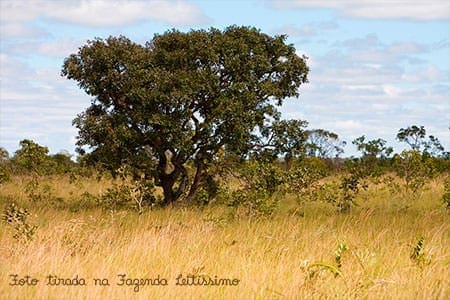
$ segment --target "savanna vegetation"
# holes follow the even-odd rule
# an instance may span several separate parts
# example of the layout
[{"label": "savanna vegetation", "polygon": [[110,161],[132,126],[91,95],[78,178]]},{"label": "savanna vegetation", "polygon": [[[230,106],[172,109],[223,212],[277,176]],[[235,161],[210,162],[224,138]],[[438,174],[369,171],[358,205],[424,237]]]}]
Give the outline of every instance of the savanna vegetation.
[{"label": "savanna vegetation", "polygon": [[272,37],[248,27],[230,27],[225,30],[193,31],[186,33],[172,31],[156,36],[143,47],[123,37],[91,41],[65,60],[62,75],[74,80],[93,98],[91,105],[73,121],[79,131],[77,157],[72,157],[65,151],[50,156],[48,148],[30,140],[21,141],[19,150],[12,155],[0,148],[0,206],[2,213],[0,232],[0,295],[8,299],[125,299],[318,299],[445,299],[450,296],[449,263],[450,155],[435,136],[427,135],[425,127],[415,125],[399,129],[396,138],[406,149],[396,154],[384,139],[356,138],[352,143],[359,153],[359,157],[341,158],[346,144],[337,134],[324,129],[310,129],[305,120],[283,120],[277,109],[287,97],[298,96],[298,88],[307,81],[307,58],[298,56],[283,36]]}]

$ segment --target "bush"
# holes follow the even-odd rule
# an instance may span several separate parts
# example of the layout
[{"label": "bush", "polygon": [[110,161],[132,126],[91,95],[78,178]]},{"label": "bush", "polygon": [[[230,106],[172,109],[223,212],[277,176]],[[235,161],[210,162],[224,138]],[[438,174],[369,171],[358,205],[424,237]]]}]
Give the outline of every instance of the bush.
[{"label": "bush", "polygon": [[9,171],[4,167],[0,164],[0,184],[8,182],[11,180],[11,175]]},{"label": "bush", "polygon": [[274,194],[278,191],[283,192],[280,188],[284,181],[285,177],[283,171],[274,164],[266,162],[249,161],[240,170],[239,178],[242,184],[242,188],[227,194],[227,204],[235,207],[242,206],[246,208],[248,214],[255,214],[270,215],[277,208],[280,197],[274,197]]},{"label": "bush", "polygon": [[13,203],[5,208],[2,216],[2,220],[6,222],[9,225],[13,227],[14,231],[13,238],[19,241],[28,241],[32,240],[34,235],[36,231],[37,226],[28,224],[27,218],[30,214],[28,210],[17,206]]},{"label": "bush", "polygon": [[140,215],[146,207],[151,207],[156,204],[156,199],[154,195],[154,182],[146,179],[144,173],[137,179],[132,176],[129,166],[124,165],[117,170],[119,177],[113,184],[112,187],[107,189],[106,193],[100,196],[99,201],[100,205],[105,209],[113,211],[124,208],[133,208],[137,210]]},{"label": "bush", "polygon": [[288,172],[286,176],[286,190],[296,195],[298,200],[301,201],[314,200],[317,189],[320,188],[319,180],[325,177],[326,173],[326,169],[319,166],[318,168],[316,164],[304,164],[302,163]]},{"label": "bush", "polygon": [[423,156],[420,152],[416,150],[412,150],[408,151],[404,150],[401,154],[394,157],[394,169],[397,175],[404,180],[404,186],[406,191],[415,193],[422,187],[423,187],[428,180],[436,174],[436,170],[433,167],[433,161],[429,158]]}]

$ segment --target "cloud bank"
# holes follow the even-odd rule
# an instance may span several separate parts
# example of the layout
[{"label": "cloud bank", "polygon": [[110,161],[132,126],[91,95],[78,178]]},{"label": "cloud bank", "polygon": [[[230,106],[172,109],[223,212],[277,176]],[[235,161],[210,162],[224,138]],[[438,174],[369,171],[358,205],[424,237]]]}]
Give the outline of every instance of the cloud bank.
[{"label": "cloud bank", "polygon": [[342,0],[338,1],[332,0],[316,0],[312,1],[306,0],[274,0],[272,3],[275,8],[284,9],[302,8],[309,9],[330,9],[337,10],[341,17],[359,18],[368,19],[407,19],[420,21],[441,20],[450,20],[450,2],[443,0],[416,1],[400,0]]},{"label": "cloud bank", "polygon": [[207,24],[212,21],[205,15],[201,11],[197,6],[188,2],[179,0],[173,1],[151,1],[121,0],[117,1],[99,0],[46,1],[18,1],[2,0],[0,3],[0,9],[2,12],[2,23],[8,24],[9,27],[16,26],[22,22],[32,21],[40,17],[67,23],[71,23],[86,26],[103,27],[128,25],[142,21],[151,20],[161,21],[167,24],[181,26]]}]

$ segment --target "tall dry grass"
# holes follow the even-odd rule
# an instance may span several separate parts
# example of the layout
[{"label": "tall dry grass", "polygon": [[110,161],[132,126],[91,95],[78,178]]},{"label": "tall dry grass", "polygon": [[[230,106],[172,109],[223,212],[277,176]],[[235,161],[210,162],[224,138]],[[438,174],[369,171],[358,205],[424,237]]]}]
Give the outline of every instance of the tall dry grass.
[{"label": "tall dry grass", "polygon": [[[202,209],[194,208],[171,208],[149,211],[141,215],[131,211],[110,212],[96,208],[76,209],[55,208],[30,201],[23,191],[27,179],[15,178],[14,182],[3,185],[0,194],[1,208],[13,200],[32,211],[28,222],[38,225],[34,240],[23,243],[12,238],[12,229],[3,222],[0,228],[0,299],[448,299],[450,295],[449,264],[450,228],[449,213],[440,201],[442,182],[438,180],[416,195],[389,192],[383,185],[373,186],[356,200],[360,205],[349,214],[339,216],[329,204],[309,203],[298,207],[292,195],[283,198],[282,207],[271,217],[246,216],[227,207],[213,206]],[[62,199],[75,199],[85,191],[100,193],[110,181],[85,180],[74,187],[74,183],[62,178],[44,179]],[[176,276],[192,274],[224,278],[236,278],[240,280],[238,286],[176,286]],[[136,293],[135,286],[118,286],[120,273],[130,278],[168,278],[168,286],[141,286]],[[86,280],[87,286],[46,286],[46,278],[49,274],[68,279],[77,276]],[[10,274],[29,275],[40,280],[36,286],[10,286],[11,280]],[[337,250],[340,244],[346,248],[339,254],[342,266],[335,275]],[[94,286],[93,278],[109,278],[109,286]],[[410,256],[422,237],[421,258]]]}]

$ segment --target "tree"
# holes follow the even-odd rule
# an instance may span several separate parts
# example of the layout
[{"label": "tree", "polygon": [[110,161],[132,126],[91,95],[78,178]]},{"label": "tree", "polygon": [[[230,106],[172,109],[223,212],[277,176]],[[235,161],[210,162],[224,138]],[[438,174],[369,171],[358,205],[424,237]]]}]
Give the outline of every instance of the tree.
[{"label": "tree", "polygon": [[33,141],[32,140],[24,139],[19,144],[21,148],[14,153],[13,161],[18,165],[23,168],[27,171],[41,173],[48,171],[46,167],[49,159],[48,154],[49,151],[47,147],[41,146]]},{"label": "tree", "polygon": [[444,148],[440,142],[438,138],[432,135],[426,136],[426,130],[423,126],[419,126],[413,125],[406,128],[401,128],[398,133],[396,137],[399,141],[407,143],[413,151],[422,151],[422,155],[433,156],[445,155]]},{"label": "tree", "polygon": [[404,180],[405,184],[406,191],[411,191],[415,193],[431,178],[437,173],[434,167],[430,158],[423,155],[417,150],[404,150],[399,154],[394,155],[394,169],[398,176]]},{"label": "tree", "polygon": [[75,163],[71,160],[71,155],[68,151],[63,149],[64,150],[60,150],[57,154],[52,155],[49,157],[52,164],[52,171],[59,174],[63,173],[67,173],[75,167]]},{"label": "tree", "polygon": [[323,129],[315,129],[306,131],[307,137],[307,154],[312,157],[328,158],[339,157],[344,151],[343,147],[345,147],[346,143],[345,141],[340,141],[337,134]]},{"label": "tree", "polygon": [[380,138],[372,140],[366,141],[366,137],[364,135],[357,138],[352,142],[357,148],[357,150],[361,152],[364,158],[379,158],[383,159],[389,157],[393,151],[392,147],[386,146],[386,141]]},{"label": "tree", "polygon": [[420,150],[421,146],[423,145],[426,134],[426,131],[423,125],[419,127],[415,125],[413,125],[406,128],[401,128],[398,133],[396,137],[399,141],[407,143],[411,148],[411,150]]},{"label": "tree", "polygon": [[[298,87],[307,81],[308,68],[304,58],[297,55],[293,46],[285,43],[285,36],[269,36],[254,28],[233,26],[222,31],[217,29],[191,31],[186,33],[174,30],[155,36],[143,46],[132,42],[123,36],[92,40],[66,59],[63,66],[62,75],[73,80],[93,98],[92,104],[73,121],[79,132],[77,144],[79,153],[85,153],[84,146],[90,147],[89,159],[94,162],[100,162],[112,170],[124,163],[144,172],[146,176],[154,179],[156,184],[162,187],[164,194],[163,205],[177,201],[183,194],[186,202],[192,200],[196,191],[211,176],[212,164],[225,147],[227,153],[244,154],[250,152],[259,132],[281,117],[277,109],[285,98],[298,96]],[[194,167],[193,175],[187,168],[188,163]]]},{"label": "tree", "polygon": [[276,120],[271,125],[264,127],[258,140],[255,144],[254,151],[259,155],[269,154],[273,159],[281,155],[284,157],[287,169],[291,168],[292,160],[296,157],[301,156],[305,154],[305,150],[306,134],[304,129],[308,123],[302,120],[290,119],[292,120]]},{"label": "tree", "polygon": [[349,166],[354,169],[352,172],[361,173],[357,176],[362,177],[369,176],[373,176],[377,177],[383,173],[383,168],[384,163],[388,162],[387,158],[393,153],[393,148],[386,146],[386,141],[380,138],[366,141],[366,137],[364,135],[357,138],[352,142],[362,154],[359,166],[355,169],[354,166]]}]

